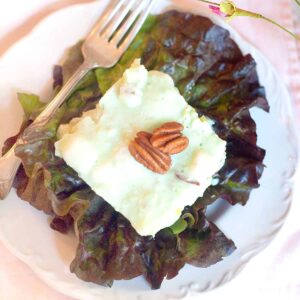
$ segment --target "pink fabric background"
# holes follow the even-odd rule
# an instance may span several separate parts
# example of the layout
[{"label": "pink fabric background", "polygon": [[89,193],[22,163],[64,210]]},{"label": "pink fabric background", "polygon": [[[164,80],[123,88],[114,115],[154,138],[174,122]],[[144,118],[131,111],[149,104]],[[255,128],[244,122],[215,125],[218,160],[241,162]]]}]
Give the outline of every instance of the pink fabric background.
[{"label": "pink fabric background", "polygon": [[[298,267],[300,251],[300,224],[298,218],[300,207],[296,197],[289,217],[285,226],[271,246],[251,262],[242,273],[232,282],[217,290],[192,299],[225,299],[229,298],[234,299],[271,299],[300,299],[300,272]],[[300,110],[300,86],[299,49],[300,44],[287,35],[262,21],[245,18],[232,20],[232,25],[249,41],[262,51],[273,64],[281,75],[282,79],[288,86],[292,96],[294,108],[296,115]],[[0,2],[0,57],[12,45],[29,32],[38,22],[51,13],[63,7],[77,3],[91,2],[92,0],[11,0]],[[53,290],[36,277],[30,268],[17,259],[0,243],[0,300],[33,300],[37,299],[50,300],[66,300],[71,298],[62,295]],[[300,17],[297,19],[291,0],[264,1],[260,0],[235,0],[240,7],[262,13],[277,20],[285,26],[299,33]],[[300,195],[297,186],[295,194]]]}]

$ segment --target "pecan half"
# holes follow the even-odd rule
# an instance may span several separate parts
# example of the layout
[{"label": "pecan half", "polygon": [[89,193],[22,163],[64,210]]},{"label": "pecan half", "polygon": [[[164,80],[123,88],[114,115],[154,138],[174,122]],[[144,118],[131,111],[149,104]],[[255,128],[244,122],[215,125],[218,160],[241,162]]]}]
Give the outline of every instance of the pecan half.
[{"label": "pecan half", "polygon": [[179,153],[185,150],[189,146],[189,141],[187,137],[183,136],[181,132],[184,128],[182,124],[175,122],[169,122],[164,124],[160,127],[155,130],[150,140],[153,147],[157,148],[163,152],[170,155]]},{"label": "pecan half", "polygon": [[161,126],[155,130],[154,129],[153,135],[162,134],[178,132],[180,133],[184,128],[183,125],[177,122],[169,122],[165,123]]},{"label": "pecan half", "polygon": [[159,150],[152,146],[150,142],[151,134],[143,131],[138,133],[136,139],[129,144],[129,151],[135,159],[146,167],[154,172],[161,174],[165,174],[170,169],[171,165],[171,157],[167,154],[163,153]]}]

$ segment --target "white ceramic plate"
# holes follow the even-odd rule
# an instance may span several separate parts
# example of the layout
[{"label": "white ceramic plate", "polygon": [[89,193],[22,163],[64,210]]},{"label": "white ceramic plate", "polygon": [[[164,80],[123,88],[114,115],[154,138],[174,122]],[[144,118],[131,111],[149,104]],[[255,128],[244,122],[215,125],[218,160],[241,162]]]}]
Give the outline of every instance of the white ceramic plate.
[{"label": "white ceramic plate", "polygon": [[[245,53],[251,53],[257,61],[261,84],[265,86],[272,111],[268,114],[253,108],[252,113],[257,123],[259,145],[267,150],[265,162],[267,166],[261,181],[261,187],[253,192],[246,207],[237,206],[233,207],[218,203],[210,208],[209,215],[227,236],[233,239],[237,246],[237,251],[223,261],[207,269],[202,269],[186,266],[174,280],[164,282],[160,291],[151,291],[142,277],[129,281],[116,282],[111,289],[84,282],[69,272],[69,265],[75,254],[76,241],[73,235],[66,236],[50,230],[47,217],[19,199],[13,190],[8,198],[0,203],[0,238],[14,254],[30,266],[41,279],[58,291],[75,298],[87,300],[98,299],[164,299],[183,298],[191,293],[196,293],[213,288],[233,278],[244,266],[249,259],[266,247],[282,225],[290,205],[292,186],[291,179],[295,170],[297,158],[296,140],[294,136],[289,96],[279,77],[271,66],[258,51],[242,39],[222,21],[215,17],[214,21],[229,29],[233,37]],[[22,91],[36,93],[48,100],[51,95],[51,76],[52,66],[60,60],[67,48],[75,43],[86,34],[109,1],[102,0],[94,3],[75,6],[59,11],[46,19],[28,36],[12,47],[0,61],[0,143],[17,131],[22,119],[22,113],[16,98],[16,91]],[[171,7],[181,10],[207,15],[201,6],[193,0],[183,0],[181,1],[158,1],[154,10],[155,14]]]}]

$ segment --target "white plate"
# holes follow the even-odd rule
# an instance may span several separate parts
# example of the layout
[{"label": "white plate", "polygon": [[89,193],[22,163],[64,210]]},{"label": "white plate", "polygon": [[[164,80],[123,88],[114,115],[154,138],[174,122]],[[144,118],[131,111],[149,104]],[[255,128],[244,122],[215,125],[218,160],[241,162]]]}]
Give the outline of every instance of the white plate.
[{"label": "white plate", "polygon": [[[226,204],[215,204],[210,210],[210,215],[225,234],[234,240],[237,246],[237,251],[223,261],[207,269],[202,269],[186,266],[174,280],[164,282],[160,291],[151,291],[143,279],[139,278],[129,281],[116,282],[111,289],[84,282],[69,272],[69,265],[74,256],[76,244],[75,238],[71,235],[65,236],[49,229],[47,217],[24,202],[19,200],[14,191],[0,205],[0,238],[14,254],[30,266],[42,280],[58,291],[78,299],[163,299],[182,298],[192,293],[196,293],[213,288],[233,278],[244,266],[249,259],[266,247],[282,225],[289,209],[292,189],[292,180],[297,160],[297,146],[292,125],[292,118],[289,95],[280,78],[266,59],[254,48],[248,44],[221,20],[214,17],[214,21],[229,29],[244,53],[251,53],[257,62],[261,84],[265,86],[272,111],[268,114],[253,108],[252,113],[257,123],[259,145],[267,150],[265,162],[267,166],[261,181],[261,187],[253,192],[246,207],[237,206],[228,208]],[[64,54],[64,50],[75,43],[86,34],[109,0],[102,0],[93,3],[75,6],[62,10],[45,19],[31,34],[12,47],[0,61],[0,130],[0,142],[17,131],[22,118],[22,113],[15,96],[17,91],[25,91],[42,95],[43,99],[48,99],[51,94],[51,76],[52,66],[58,62]],[[158,1],[154,12],[160,12],[171,6],[181,10],[204,14],[203,7],[192,0]],[[221,210],[224,214],[217,214]]]}]

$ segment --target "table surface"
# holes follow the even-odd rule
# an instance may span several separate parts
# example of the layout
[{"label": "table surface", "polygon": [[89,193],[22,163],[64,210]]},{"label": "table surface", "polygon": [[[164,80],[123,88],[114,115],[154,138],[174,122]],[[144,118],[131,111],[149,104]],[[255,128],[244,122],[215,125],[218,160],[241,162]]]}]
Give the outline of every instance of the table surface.
[{"label": "table surface", "polygon": [[[300,298],[300,269],[298,265],[300,249],[300,225],[298,221],[300,209],[300,204],[298,200],[300,195],[300,188],[296,184],[294,192],[294,199],[290,213],[283,228],[268,248],[250,262],[237,278],[222,287],[199,296],[192,296],[191,299],[202,299],[206,300],[221,299],[281,299],[292,300]],[[295,114],[300,116],[300,87],[299,48],[300,44],[283,32],[260,20],[255,20],[247,18],[240,18],[232,21],[232,25],[251,43],[261,50],[273,64],[288,87],[292,97]],[[60,9],[74,4],[92,2],[92,0],[12,0],[0,2],[0,58],[12,45],[25,36],[42,20],[50,14]],[[0,271],[0,300],[33,300],[37,299],[52,300],[64,300],[71,299],[53,290],[44,283],[34,274],[30,268],[16,258],[0,243],[1,266]],[[259,12],[275,19],[288,28],[300,33],[300,20],[300,14],[292,0],[277,0],[275,5],[273,1],[249,0],[234,1],[243,8]],[[300,179],[300,174],[298,170],[295,180]]]}]

